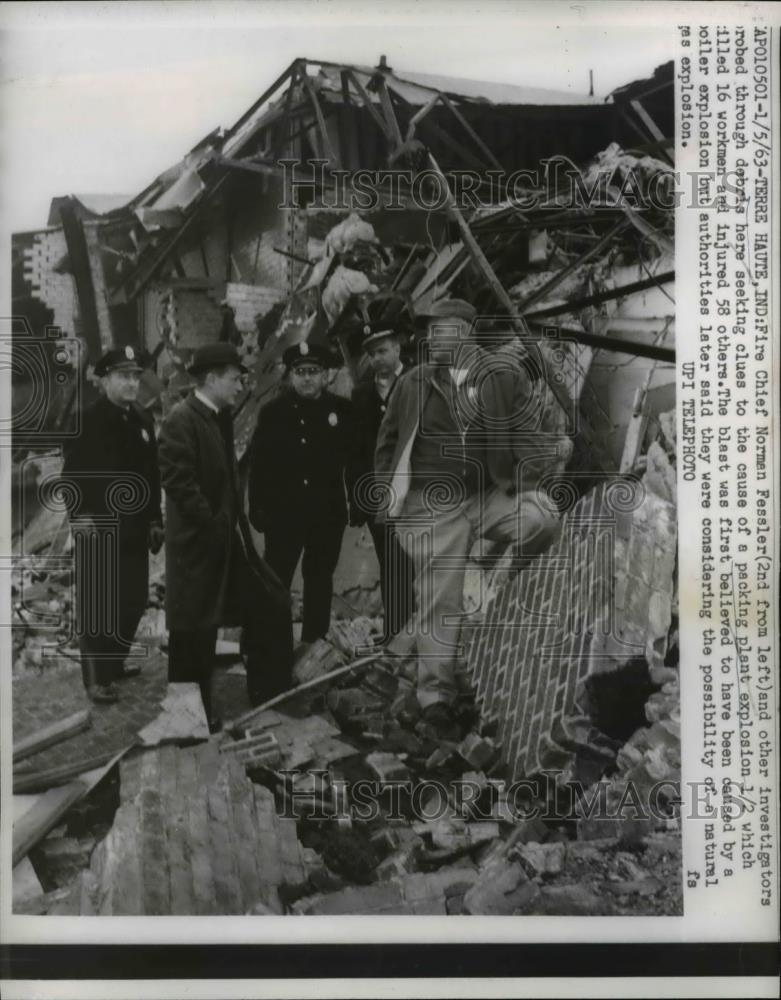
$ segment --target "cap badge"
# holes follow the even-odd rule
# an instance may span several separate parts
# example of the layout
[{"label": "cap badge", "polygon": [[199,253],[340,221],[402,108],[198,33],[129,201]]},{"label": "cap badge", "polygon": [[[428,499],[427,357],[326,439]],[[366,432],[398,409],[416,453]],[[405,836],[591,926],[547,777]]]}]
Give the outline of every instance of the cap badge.
[{"label": "cap badge", "polygon": [[335,427],[338,423],[338,415],[334,412],[330,412],[328,416],[328,422],[331,427]]},{"label": "cap badge", "polygon": [[300,355],[305,356],[309,354],[309,347],[306,342],[302,342],[299,346]]},{"label": "cap badge", "polygon": [[125,348],[125,357],[129,360],[134,360],[135,358],[134,352],[132,347],[128,345]]},{"label": "cap badge", "polygon": [[149,435],[146,429],[142,427],[141,432],[141,436],[145,443],[148,443],[150,439],[149,440]]}]

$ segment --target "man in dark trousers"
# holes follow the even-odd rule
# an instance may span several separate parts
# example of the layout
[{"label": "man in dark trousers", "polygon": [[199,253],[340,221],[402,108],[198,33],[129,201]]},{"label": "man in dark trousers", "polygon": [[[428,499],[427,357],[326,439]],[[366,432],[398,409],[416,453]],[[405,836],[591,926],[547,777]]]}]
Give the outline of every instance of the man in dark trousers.
[{"label": "man in dark trousers", "polygon": [[368,356],[371,370],[370,376],[357,383],[352,394],[355,417],[357,445],[357,467],[352,524],[367,524],[372,537],[379,565],[381,593],[385,615],[385,640],[398,634],[414,610],[414,564],[401,545],[391,523],[377,519],[377,482],[374,472],[374,456],[379,428],[398,380],[407,369],[401,358],[401,336],[384,324],[365,326],[362,346]]},{"label": "man in dark trousers", "polygon": [[216,343],[197,348],[188,370],[198,383],[192,393],[172,409],[162,426],[159,444],[160,474],[167,498],[166,521],[166,612],[169,631],[169,682],[198,682],[211,728],[219,725],[212,711],[211,674],[214,663],[218,627],[224,623],[233,556],[236,550],[236,528],[239,509],[238,477],[233,442],[231,411],[242,389],[244,369],[234,344]]},{"label": "man in dark trousers", "polygon": [[289,377],[289,387],[261,409],[250,450],[249,490],[249,516],[255,528],[265,533],[265,559],[285,587],[290,587],[297,563],[303,552],[303,615],[302,642],[308,644],[327,634],[330,624],[333,579],[348,518],[347,498],[352,487],[354,460],[353,416],[350,401],[326,391],[327,371],[332,363],[327,349],[304,342],[287,349],[282,357]]},{"label": "man in dark trousers", "polygon": [[137,353],[131,346],[107,350],[95,366],[95,374],[101,381],[102,397],[82,413],[80,434],[64,448],[63,482],[72,489],[74,504],[70,514],[74,539],[77,623],[84,685],[91,699],[99,704],[118,701],[117,681],[139,673],[138,665],[124,665],[148,598],[148,550],[159,551],[163,538],[159,480],[153,419],[136,404],[141,366]]}]

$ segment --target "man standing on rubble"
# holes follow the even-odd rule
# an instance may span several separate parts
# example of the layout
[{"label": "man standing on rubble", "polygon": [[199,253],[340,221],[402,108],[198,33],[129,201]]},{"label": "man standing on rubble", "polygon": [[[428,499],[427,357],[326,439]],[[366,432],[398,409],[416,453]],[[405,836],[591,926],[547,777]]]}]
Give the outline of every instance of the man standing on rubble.
[{"label": "man standing on rubble", "polygon": [[[510,352],[487,353],[478,346],[474,333],[475,309],[464,300],[452,299],[435,303],[428,318],[428,361],[404,376],[395,390],[379,432],[375,460],[376,474],[390,486],[389,517],[394,519],[401,538],[415,565],[416,616],[414,629],[418,660],[417,691],[424,722],[433,736],[453,740],[461,734],[452,709],[458,692],[457,667],[466,561],[476,537],[519,546],[522,555],[530,555],[546,547],[558,531],[558,515],[553,504],[535,489],[542,471],[556,460],[556,447],[542,445],[535,433],[537,418],[529,378]],[[389,652],[405,653],[402,635],[389,644]]]},{"label": "man standing on rubble", "polygon": [[198,383],[192,393],[172,409],[162,426],[159,445],[161,481],[166,493],[166,615],[169,632],[168,677],[170,682],[198,682],[211,729],[220,725],[212,711],[211,681],[218,627],[224,624],[230,576],[237,549],[236,527],[239,510],[239,495],[231,410],[241,392],[245,370],[234,344],[212,343],[197,349],[188,370]]},{"label": "man standing on rubble", "polygon": [[353,414],[350,401],[326,391],[328,367],[333,366],[327,349],[303,342],[287,349],[282,355],[290,386],[261,409],[250,449],[249,491],[249,516],[253,525],[265,535],[265,560],[288,590],[302,553],[303,599],[302,643],[309,644],[326,635],[330,627],[333,575],[339,558],[344,530],[348,519],[347,497],[351,495],[355,464]]},{"label": "man standing on rubble", "polygon": [[369,358],[371,376],[356,384],[352,395],[355,417],[357,444],[357,473],[352,521],[354,525],[367,524],[372,537],[379,566],[381,593],[385,616],[384,627],[386,641],[399,633],[414,610],[413,582],[414,568],[412,561],[402,547],[391,523],[377,518],[376,483],[374,472],[374,455],[380,425],[386,413],[390,398],[401,376],[407,369],[401,358],[401,335],[384,324],[365,326],[362,346]]},{"label": "man standing on rubble", "polygon": [[77,502],[70,515],[74,541],[77,620],[83,680],[89,696],[95,703],[112,703],[118,700],[117,681],[141,672],[137,664],[124,664],[148,600],[148,551],[159,552],[163,538],[160,488],[154,427],[151,417],[136,404],[142,367],[134,349],[129,346],[106,351],[95,366],[94,373],[100,380],[102,396],[83,412],[79,436],[64,448],[63,481],[71,481]]}]

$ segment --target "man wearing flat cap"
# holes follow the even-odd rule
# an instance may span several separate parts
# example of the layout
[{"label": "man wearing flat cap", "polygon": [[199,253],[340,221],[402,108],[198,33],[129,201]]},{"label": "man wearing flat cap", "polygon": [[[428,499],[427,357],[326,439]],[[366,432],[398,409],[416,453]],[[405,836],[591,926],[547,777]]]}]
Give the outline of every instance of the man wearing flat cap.
[{"label": "man wearing flat cap", "polygon": [[192,393],[171,410],[161,428],[159,451],[161,481],[166,494],[166,613],[169,632],[168,671],[169,682],[199,682],[205,710],[212,729],[219,725],[212,708],[211,682],[218,628],[224,624],[233,557],[236,550],[236,528],[239,509],[239,488],[233,440],[232,410],[242,389],[245,370],[234,344],[212,343],[196,349],[188,370],[197,383]]},{"label": "man wearing flat cap", "polygon": [[339,558],[354,475],[354,443],[353,412],[349,401],[326,390],[328,368],[335,364],[326,348],[302,342],[287,349],[282,356],[290,386],[261,409],[250,449],[249,488],[249,516],[252,524],[265,535],[265,560],[289,590],[298,561],[302,557],[303,597],[302,643],[308,644],[326,635],[330,627],[333,575]]},{"label": "man wearing flat cap", "polygon": [[[559,529],[556,507],[535,489],[541,475],[556,459],[556,449],[542,442],[536,429],[539,412],[528,377],[511,351],[486,352],[479,347],[474,336],[475,309],[464,300],[446,299],[433,305],[428,316],[427,361],[403,376],[393,394],[379,432],[375,460],[377,476],[388,485],[391,503],[387,512],[415,564],[416,610],[411,631],[418,658],[417,694],[424,721],[436,737],[453,739],[461,735],[453,710],[458,692],[458,664],[465,568],[475,538],[515,544],[529,557],[548,545]],[[407,633],[388,644],[391,652],[409,652]]]},{"label": "man wearing flat cap", "polygon": [[379,566],[381,594],[385,617],[385,638],[389,639],[400,631],[414,610],[413,582],[414,568],[412,561],[402,547],[391,523],[377,518],[378,509],[374,457],[378,433],[392,394],[402,374],[409,369],[401,359],[402,335],[386,323],[366,324],[363,330],[362,347],[369,360],[370,374],[356,384],[352,394],[356,429],[356,481],[351,523],[355,525],[366,524],[371,534]]},{"label": "man wearing flat cap", "polygon": [[97,703],[114,703],[119,695],[118,681],[139,673],[139,665],[125,662],[148,598],[148,549],[157,552],[162,544],[162,523],[156,443],[152,418],[136,402],[142,365],[135,349],[129,346],[107,350],[95,365],[94,374],[100,379],[101,397],[83,412],[79,436],[64,448],[63,481],[71,484],[75,503],[70,513],[74,540],[76,596],[76,631],[79,637],[83,682],[90,698]]}]

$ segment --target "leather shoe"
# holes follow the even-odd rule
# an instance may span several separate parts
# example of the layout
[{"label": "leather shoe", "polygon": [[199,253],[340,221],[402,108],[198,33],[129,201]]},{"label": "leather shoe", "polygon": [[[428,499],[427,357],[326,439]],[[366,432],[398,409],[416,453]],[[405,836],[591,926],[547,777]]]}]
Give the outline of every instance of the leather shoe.
[{"label": "leather shoe", "polygon": [[117,691],[112,684],[104,685],[97,684],[92,687],[87,689],[88,696],[93,703],[102,704],[112,704],[117,702],[119,698]]}]

